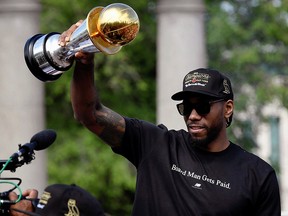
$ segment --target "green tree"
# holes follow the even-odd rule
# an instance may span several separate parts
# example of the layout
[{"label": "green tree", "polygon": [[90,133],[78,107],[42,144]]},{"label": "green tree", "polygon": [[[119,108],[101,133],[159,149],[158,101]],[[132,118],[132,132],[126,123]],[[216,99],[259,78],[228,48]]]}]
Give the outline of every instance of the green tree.
[{"label": "green tree", "polygon": [[260,122],[266,121],[263,115],[262,110],[263,106],[269,103],[277,101],[287,108],[288,102],[287,82],[288,68],[287,56],[288,52],[287,47],[288,40],[286,36],[287,28],[287,17],[288,1],[247,0],[221,1],[206,0],[207,10],[207,44],[209,60],[209,66],[213,68],[217,68],[227,73],[231,77],[236,97],[236,113],[231,133],[236,141],[243,144],[245,148],[250,148],[257,147],[255,136]]}]

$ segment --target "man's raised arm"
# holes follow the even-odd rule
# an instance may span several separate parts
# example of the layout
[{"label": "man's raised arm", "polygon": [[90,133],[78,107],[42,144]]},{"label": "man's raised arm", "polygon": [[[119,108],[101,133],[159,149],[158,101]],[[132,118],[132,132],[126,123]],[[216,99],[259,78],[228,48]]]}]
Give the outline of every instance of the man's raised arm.
[{"label": "man's raised arm", "polygon": [[[110,146],[113,147],[119,146],[125,131],[125,123],[124,119],[121,115],[106,107],[100,102],[99,95],[95,84],[94,75],[94,55],[89,53],[77,52],[75,55],[75,59],[76,63],[71,84],[71,100],[75,119],[81,123],[91,131],[97,135]],[[81,24],[81,20],[75,24],[71,26],[68,30],[62,33],[58,43],[63,47],[68,42],[72,32]]]}]

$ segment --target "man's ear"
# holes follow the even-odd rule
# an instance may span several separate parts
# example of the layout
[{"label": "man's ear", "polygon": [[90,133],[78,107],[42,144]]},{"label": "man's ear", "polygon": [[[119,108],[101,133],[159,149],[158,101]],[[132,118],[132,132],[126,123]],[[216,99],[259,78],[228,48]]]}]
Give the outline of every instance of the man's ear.
[{"label": "man's ear", "polygon": [[229,100],[227,101],[226,102],[225,111],[224,116],[226,120],[226,128],[230,126],[232,121],[233,116],[234,104],[233,100]]},{"label": "man's ear", "polygon": [[234,108],[234,104],[233,100],[227,100],[226,102],[225,111],[224,115],[227,120],[228,118],[229,120],[230,116],[232,116]]}]

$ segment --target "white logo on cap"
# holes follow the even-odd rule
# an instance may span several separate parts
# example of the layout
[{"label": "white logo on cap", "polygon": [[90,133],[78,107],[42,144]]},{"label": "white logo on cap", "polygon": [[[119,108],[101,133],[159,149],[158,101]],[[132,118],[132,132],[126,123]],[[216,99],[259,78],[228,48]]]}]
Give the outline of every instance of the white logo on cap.
[{"label": "white logo on cap", "polygon": [[210,76],[208,75],[210,74],[195,72],[192,74],[190,74],[186,75],[185,79],[184,80],[185,87],[196,85],[205,86],[208,84]]}]

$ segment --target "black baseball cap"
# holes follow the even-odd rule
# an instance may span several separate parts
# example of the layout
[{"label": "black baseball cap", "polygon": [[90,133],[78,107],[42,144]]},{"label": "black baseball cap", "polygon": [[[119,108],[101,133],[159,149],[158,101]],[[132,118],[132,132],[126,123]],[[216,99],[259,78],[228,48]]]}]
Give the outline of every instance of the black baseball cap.
[{"label": "black baseball cap", "polygon": [[23,211],[19,209],[13,209],[13,210],[33,216],[62,216],[66,215],[89,216],[104,216],[105,214],[98,200],[85,190],[73,184],[72,185],[58,184],[54,184],[47,187],[43,193],[35,209],[35,212],[31,212]]},{"label": "black baseball cap", "polygon": [[174,94],[171,98],[174,100],[182,100],[194,94],[199,94],[214,98],[224,99],[226,100],[233,99],[233,93],[231,83],[229,78],[223,74],[218,71],[213,69],[200,68],[195,70],[191,71],[184,77],[183,82],[183,90]]}]

